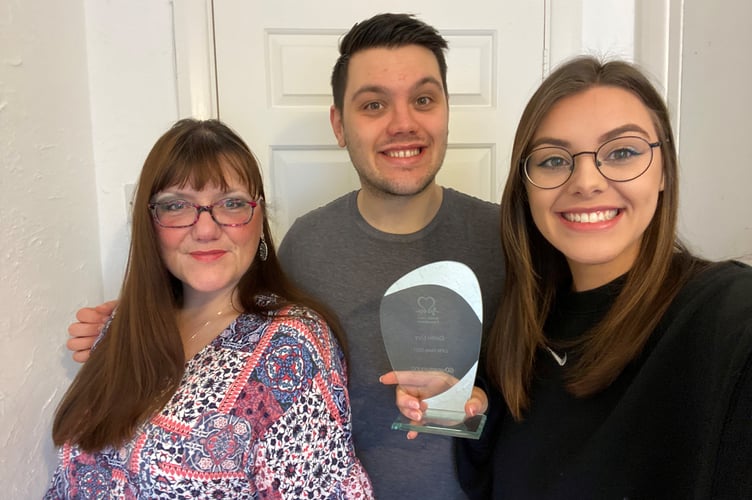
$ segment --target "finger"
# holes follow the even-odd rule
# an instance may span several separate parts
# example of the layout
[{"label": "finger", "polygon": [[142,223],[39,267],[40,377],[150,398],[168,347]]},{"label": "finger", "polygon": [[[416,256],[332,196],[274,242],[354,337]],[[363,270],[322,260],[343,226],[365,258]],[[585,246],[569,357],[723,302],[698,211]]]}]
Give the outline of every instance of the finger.
[{"label": "finger", "polygon": [[118,302],[117,300],[111,300],[97,306],[95,308],[99,313],[105,315],[103,316],[109,317],[113,312]]},{"label": "finger", "polygon": [[90,351],[89,350],[85,350],[83,351],[77,351],[72,354],[72,359],[77,362],[79,363],[83,363],[88,359],[90,355]]},{"label": "finger", "polygon": [[[408,440],[413,440],[417,438],[420,432],[415,430],[411,430],[407,432],[407,436],[406,436]],[[422,416],[418,419],[414,419],[411,421],[411,425],[417,426],[421,426],[423,424],[421,424],[423,416],[421,415]]]},{"label": "finger", "polygon": [[399,384],[406,387],[414,387],[418,390],[424,390],[431,393],[430,395],[434,395],[450,387],[456,383],[457,379],[442,372],[432,371],[392,371],[382,375],[379,379],[381,383],[388,385]]},{"label": "finger", "polygon": [[66,341],[66,346],[69,350],[74,351],[90,350],[94,344],[97,337],[93,336],[86,337],[71,337]]},{"label": "finger", "polygon": [[396,391],[396,404],[400,412],[408,419],[418,421],[423,418],[423,414],[421,410],[422,405],[421,401],[407,393],[399,385]]},{"label": "finger", "polygon": [[481,406],[479,402],[473,399],[467,401],[464,407],[464,409],[466,416],[471,417],[478,415],[480,413],[484,413],[481,410]]},{"label": "finger", "polygon": [[465,413],[469,416],[474,416],[480,414],[485,413],[488,407],[488,399],[484,391],[478,387],[473,387],[472,394],[465,405]]},{"label": "finger", "polygon": [[68,332],[71,337],[97,337],[101,331],[103,325],[100,323],[82,323],[72,323],[68,328]]},{"label": "finger", "polygon": [[102,323],[106,321],[108,315],[94,308],[87,307],[78,310],[76,314],[76,318],[79,322],[86,323]]},{"label": "finger", "polygon": [[396,391],[396,403],[398,407],[413,410],[421,410],[421,401],[417,398],[407,392],[400,387],[398,387]]},{"label": "finger", "polygon": [[379,379],[380,383],[384,384],[385,385],[394,385],[399,383],[397,377],[397,373],[393,371],[380,375]]}]

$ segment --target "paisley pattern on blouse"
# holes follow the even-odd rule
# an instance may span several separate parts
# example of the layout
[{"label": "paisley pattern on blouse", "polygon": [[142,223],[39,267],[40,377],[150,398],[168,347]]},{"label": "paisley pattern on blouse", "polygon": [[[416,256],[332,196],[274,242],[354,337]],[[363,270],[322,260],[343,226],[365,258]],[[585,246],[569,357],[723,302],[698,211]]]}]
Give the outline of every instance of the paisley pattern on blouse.
[{"label": "paisley pattern on blouse", "polygon": [[309,309],[290,305],[269,318],[248,314],[241,315],[187,364],[181,384],[167,405],[138,430],[132,440],[119,449],[108,448],[92,454],[81,452],[76,446],[66,445],[60,449],[60,462],[45,498],[124,499],[198,498],[267,499],[298,498],[361,499],[373,498],[370,481],[354,453],[343,356],[325,323]]}]

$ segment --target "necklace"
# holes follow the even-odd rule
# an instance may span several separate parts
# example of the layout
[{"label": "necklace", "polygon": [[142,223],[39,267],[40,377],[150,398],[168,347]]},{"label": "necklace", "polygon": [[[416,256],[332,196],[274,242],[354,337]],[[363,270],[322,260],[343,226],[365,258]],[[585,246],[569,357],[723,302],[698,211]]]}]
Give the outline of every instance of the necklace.
[{"label": "necklace", "polygon": [[224,314],[225,310],[223,309],[218,311],[215,316],[211,317],[202,324],[195,330],[193,332],[188,339],[188,342],[193,341],[200,332],[207,326],[212,322],[220,317]]}]

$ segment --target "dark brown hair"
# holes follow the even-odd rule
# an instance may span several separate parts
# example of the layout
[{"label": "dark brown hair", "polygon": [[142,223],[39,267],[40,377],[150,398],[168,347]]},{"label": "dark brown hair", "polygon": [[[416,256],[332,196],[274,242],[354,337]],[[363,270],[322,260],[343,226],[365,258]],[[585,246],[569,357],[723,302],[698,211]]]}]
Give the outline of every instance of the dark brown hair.
[{"label": "dark brown hair", "polygon": [[[134,201],[130,253],[116,313],[106,333],[77,375],[57,409],[53,426],[53,440],[57,446],[69,441],[89,452],[108,446],[119,446],[132,437],[137,427],[166,404],[180,383],[185,364],[184,353],[175,313],[182,305],[182,283],[170,273],[161,259],[157,234],[148,206],[154,195],[168,187],[189,185],[198,191],[209,185],[227,188],[226,175],[234,175],[245,184],[254,199],[264,199],[264,192],[260,169],[252,152],[237,134],[217,120],[184,119],[179,121],[157,140],[144,163]],[[237,295],[242,312],[268,315],[289,303],[303,304],[315,309],[329,324],[340,343],[344,342],[337,320],[328,310],[296,289],[283,273],[275,251],[268,222],[264,216],[263,233],[269,250],[266,261],[256,258],[237,284]],[[259,295],[275,294],[282,299],[278,302],[257,300]]]},{"label": "dark brown hair", "polygon": [[501,203],[501,235],[506,258],[506,278],[502,302],[488,340],[487,368],[490,379],[501,390],[514,417],[520,420],[529,403],[529,389],[537,350],[546,345],[543,327],[558,289],[572,278],[564,256],[545,239],[534,224],[528,203],[522,161],[529,152],[530,144],[542,120],[559,100],[597,86],[611,86],[626,90],[637,96],[650,112],[661,143],[664,189],[659,195],[656,211],[642,238],[638,256],[614,305],[602,320],[577,342],[578,360],[569,370],[567,389],[578,397],[590,396],[611,384],[629,362],[637,356],[681,286],[701,263],[691,256],[676,236],[678,181],[678,162],[669,115],[663,99],[646,77],[633,65],[619,61],[601,62],[593,57],[580,57],[563,64],[545,79],[528,103],[521,117],[514,141],[510,169]]},{"label": "dark brown hair", "polygon": [[431,51],[437,59],[445,94],[448,92],[446,80],[447,68],[444,52],[447,48],[447,42],[436,29],[408,14],[394,13],[382,13],[354,25],[342,39],[339,48],[340,55],[334,66],[331,78],[334,103],[335,108],[342,111],[344,102],[344,95],[347,83],[350,58],[357,52],[373,48],[398,48],[410,45],[418,45]]}]

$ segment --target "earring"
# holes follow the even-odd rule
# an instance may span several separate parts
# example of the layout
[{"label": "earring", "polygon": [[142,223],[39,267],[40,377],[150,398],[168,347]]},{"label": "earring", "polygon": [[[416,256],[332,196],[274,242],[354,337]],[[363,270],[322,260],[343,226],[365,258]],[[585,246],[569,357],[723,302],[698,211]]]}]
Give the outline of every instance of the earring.
[{"label": "earring", "polygon": [[266,261],[268,256],[268,247],[263,236],[262,236],[259,244],[258,253],[259,259],[262,261]]}]

